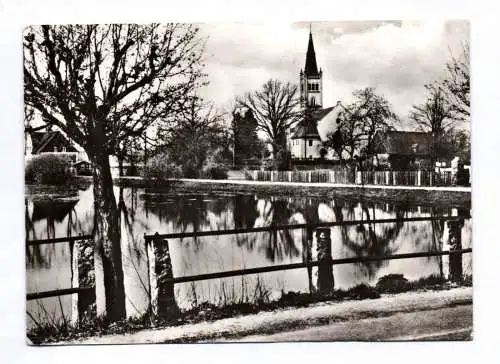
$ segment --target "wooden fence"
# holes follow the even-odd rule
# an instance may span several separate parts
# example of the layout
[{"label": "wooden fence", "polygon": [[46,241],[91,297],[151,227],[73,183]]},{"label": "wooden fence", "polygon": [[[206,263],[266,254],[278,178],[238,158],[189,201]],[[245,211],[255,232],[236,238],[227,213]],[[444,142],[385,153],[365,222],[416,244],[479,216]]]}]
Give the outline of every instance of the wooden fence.
[{"label": "wooden fence", "polygon": [[301,171],[297,170],[291,171],[271,171],[253,170],[247,175],[250,180],[260,181],[283,182],[298,182],[321,183],[371,185],[379,185],[420,186],[451,186],[455,184],[455,179],[450,172],[437,173],[430,171],[360,171],[338,170],[319,170]]},{"label": "wooden fence", "polygon": [[48,244],[68,243],[70,247],[71,261],[71,287],[46,291],[26,293],[26,297],[27,301],[73,294],[71,306],[71,322],[76,325],[81,315],[95,299],[95,287],[92,285],[84,285],[89,281],[88,276],[88,271],[82,270],[81,245],[84,241],[92,241],[93,235],[79,235],[81,236],[33,240],[26,240],[26,250],[33,246]]},{"label": "wooden fence", "polygon": [[[464,219],[469,219],[471,216],[441,216],[437,217],[419,217],[400,219],[387,219],[342,221],[310,224],[303,224],[211,231],[145,235],[145,239],[148,263],[150,288],[150,306],[153,313],[160,316],[168,312],[168,305],[175,305],[174,284],[204,280],[224,278],[279,271],[305,268],[309,270],[313,267],[318,267],[318,292],[323,293],[332,292],[334,283],[333,272],[333,265],[347,264],[374,261],[442,256],[446,255],[450,256],[450,279],[457,281],[462,280],[462,254],[471,253],[472,248],[462,249],[461,238],[461,229]],[[317,248],[317,260],[308,259],[304,262],[241,269],[177,277],[173,275],[172,264],[169,251],[169,239],[177,239],[219,235],[231,235],[264,232],[275,234],[280,230],[292,230],[294,229],[306,229],[309,248],[312,244],[313,230],[316,234]],[[331,251],[330,226],[353,226],[363,224],[380,224],[402,222],[426,221],[447,221],[450,228],[450,235],[451,247],[449,251],[420,252],[379,256],[347,257],[349,258],[332,259]],[[305,255],[310,257],[310,251]]]},{"label": "wooden fence", "polygon": [[[176,307],[174,289],[174,284],[204,280],[296,269],[311,269],[318,266],[318,290],[324,293],[333,291],[333,265],[347,264],[373,261],[441,256],[450,255],[450,277],[459,282],[462,278],[462,254],[471,253],[472,248],[462,249],[461,238],[461,228],[465,219],[470,219],[470,216],[434,216],[432,217],[422,217],[363,220],[351,220],[331,222],[285,225],[273,225],[265,227],[179,233],[144,235],[148,271],[150,308],[155,315],[162,316],[172,312],[172,306]],[[173,275],[168,239],[177,239],[207,236],[235,235],[262,232],[268,232],[274,234],[281,230],[293,230],[304,228],[307,232],[308,246],[312,246],[313,232],[316,232],[317,250],[317,260],[312,261],[310,252],[306,254],[309,258],[302,262],[296,263],[233,270],[178,277]],[[333,259],[331,250],[330,227],[339,226],[354,226],[362,224],[381,224],[403,222],[429,221],[446,221],[450,229],[450,251],[442,251],[420,252],[379,256],[368,256]],[[95,298],[95,287],[83,287],[79,286],[78,263],[78,241],[93,238],[89,235],[85,236],[27,241],[27,246],[66,242],[71,244],[73,286],[69,288],[43,292],[27,293],[27,300],[37,299],[77,293],[73,306],[79,314],[72,313],[75,321],[81,313],[81,308],[78,302],[80,295],[93,293]]]}]

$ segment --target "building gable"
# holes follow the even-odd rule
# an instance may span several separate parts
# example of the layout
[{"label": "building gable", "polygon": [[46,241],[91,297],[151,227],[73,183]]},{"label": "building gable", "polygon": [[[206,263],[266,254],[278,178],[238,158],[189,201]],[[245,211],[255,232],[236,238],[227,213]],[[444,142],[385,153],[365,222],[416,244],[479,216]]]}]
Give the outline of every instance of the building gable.
[{"label": "building gable", "polygon": [[76,148],[72,144],[71,142],[58,131],[52,131],[45,133],[33,133],[36,134],[44,134],[42,135],[38,135],[34,138],[32,138],[33,148],[33,154],[37,154],[47,152],[77,152]]}]

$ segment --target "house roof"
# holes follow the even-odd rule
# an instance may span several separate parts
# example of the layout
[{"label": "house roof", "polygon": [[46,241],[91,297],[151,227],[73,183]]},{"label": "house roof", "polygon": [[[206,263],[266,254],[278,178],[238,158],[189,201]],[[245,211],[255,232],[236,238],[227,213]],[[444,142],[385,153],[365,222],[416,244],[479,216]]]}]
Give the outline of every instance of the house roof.
[{"label": "house roof", "polygon": [[32,153],[37,154],[44,151],[51,142],[52,141],[59,136],[60,137],[67,142],[67,144],[73,148],[70,141],[59,131],[51,131],[47,132],[42,132],[32,133],[31,137],[32,141],[33,149]]},{"label": "house roof", "polygon": [[58,132],[57,131],[53,131],[51,132],[47,132],[42,135],[37,144],[34,143],[33,154],[36,154],[44,150],[49,143],[57,136]]},{"label": "house roof", "polygon": [[378,131],[375,137],[375,151],[378,153],[385,153],[393,155],[429,156],[430,152],[430,148],[432,144],[432,136],[430,133],[418,132],[394,131],[385,131],[387,132]]},{"label": "house roof", "polygon": [[309,118],[302,120],[299,124],[295,133],[291,137],[291,139],[300,139],[304,138],[309,139],[321,139],[317,127],[317,123],[321,120],[335,108],[330,106],[329,108],[319,109],[313,110]]},{"label": "house roof", "polygon": [[306,61],[305,65],[304,74],[307,76],[315,76],[319,75],[316,59],[313,41],[312,34],[310,31],[309,38],[308,47],[306,57]]}]

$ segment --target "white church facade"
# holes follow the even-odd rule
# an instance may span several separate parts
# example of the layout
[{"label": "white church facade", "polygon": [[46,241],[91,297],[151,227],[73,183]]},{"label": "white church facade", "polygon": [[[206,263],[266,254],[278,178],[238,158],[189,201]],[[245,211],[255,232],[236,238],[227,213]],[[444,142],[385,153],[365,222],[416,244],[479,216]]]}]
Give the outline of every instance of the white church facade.
[{"label": "white church facade", "polygon": [[318,70],[315,53],[312,32],[310,32],[305,64],[305,68],[300,70],[300,81],[299,85],[300,93],[300,103],[301,111],[307,116],[290,129],[287,136],[288,147],[291,153],[292,158],[296,160],[313,159],[318,159],[322,158],[331,160],[336,158],[335,152],[324,147],[323,144],[327,139],[329,134],[335,132],[342,116],[344,109],[339,100],[335,106],[323,108],[323,73],[322,68]]}]

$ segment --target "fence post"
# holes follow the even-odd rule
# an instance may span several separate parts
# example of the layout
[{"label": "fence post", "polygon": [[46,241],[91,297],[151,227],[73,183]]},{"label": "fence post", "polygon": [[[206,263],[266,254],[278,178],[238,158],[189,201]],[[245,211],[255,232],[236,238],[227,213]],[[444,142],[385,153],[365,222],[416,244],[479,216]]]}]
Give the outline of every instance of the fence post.
[{"label": "fence post", "polygon": [[330,234],[331,232],[329,228],[320,228],[316,230],[317,248],[318,270],[318,282],[317,286],[320,294],[329,294],[333,293],[334,287],[334,283],[333,268],[331,262],[332,261],[331,240]]},{"label": "fence post", "polygon": [[418,170],[417,173],[417,186],[421,186],[421,170]]},{"label": "fence post", "polygon": [[158,233],[155,233],[154,237],[146,242],[149,272],[150,294],[151,309],[154,316],[159,317],[170,317],[178,313],[179,309],[175,300],[174,284],[165,280],[173,279],[173,274],[168,241],[160,239]]},{"label": "fence post", "polygon": [[393,171],[393,185],[394,185],[398,184],[396,182],[396,173],[397,172]]},{"label": "fence post", "polygon": [[253,178],[256,182],[258,179],[258,172],[259,171],[255,170],[253,172]]},{"label": "fence post", "polygon": [[[313,234],[313,230],[309,225],[306,229],[306,245],[303,253],[304,255],[303,259],[306,263],[310,263],[312,259],[312,254]],[[312,266],[308,266],[307,269],[308,279],[309,293],[313,293],[314,289],[313,283],[312,280]]]},{"label": "fence post", "polygon": [[385,184],[388,185],[389,183],[389,171],[385,171]]},{"label": "fence post", "polygon": [[292,171],[288,171],[288,182],[292,182]]},{"label": "fence post", "polygon": [[[73,241],[70,243],[71,255],[71,287],[74,288],[95,286],[94,250],[93,245],[93,241],[86,241],[82,240],[81,243],[77,241]],[[89,311],[96,302],[95,290],[91,292],[80,293],[72,295],[71,302],[71,323],[76,326],[87,311]]]},{"label": "fence post", "polygon": [[451,253],[454,251],[462,249],[461,234],[461,229],[464,223],[460,220],[450,221],[447,222],[449,229],[449,243],[450,247],[449,264],[449,279],[453,282],[459,283],[462,279],[463,270],[462,269],[462,253]]},{"label": "fence post", "polygon": [[[73,241],[70,243],[71,257],[71,273],[72,277],[71,281],[71,288],[79,288],[79,271],[78,267],[79,255],[79,245],[77,241]],[[72,325],[77,326],[79,319],[79,310],[78,303],[79,299],[78,294],[73,294],[71,300],[71,321]]]}]

